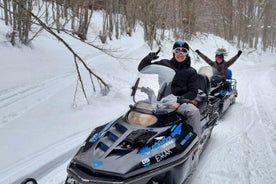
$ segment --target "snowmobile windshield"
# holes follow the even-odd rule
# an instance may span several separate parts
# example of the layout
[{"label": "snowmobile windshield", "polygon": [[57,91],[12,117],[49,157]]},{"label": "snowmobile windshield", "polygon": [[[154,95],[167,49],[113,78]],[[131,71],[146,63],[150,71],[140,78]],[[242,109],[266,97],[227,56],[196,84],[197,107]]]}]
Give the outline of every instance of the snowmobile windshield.
[{"label": "snowmobile windshield", "polygon": [[138,78],[140,79],[139,82],[137,90],[135,96],[136,101],[146,101],[152,105],[155,106],[158,101],[170,94],[171,94],[171,83],[175,75],[175,71],[172,69],[168,67],[160,65],[153,64],[147,66],[140,71]]},{"label": "snowmobile windshield", "polygon": [[144,68],[140,73],[138,77],[139,81],[135,95],[135,104],[133,110],[129,112],[128,117],[128,122],[136,124],[146,125],[148,126],[154,124],[157,120],[155,117],[156,114],[165,114],[176,110],[169,106],[176,102],[176,97],[168,100],[168,96],[172,96],[171,93],[171,83],[175,75],[175,71],[170,68],[164,66],[152,64]]}]

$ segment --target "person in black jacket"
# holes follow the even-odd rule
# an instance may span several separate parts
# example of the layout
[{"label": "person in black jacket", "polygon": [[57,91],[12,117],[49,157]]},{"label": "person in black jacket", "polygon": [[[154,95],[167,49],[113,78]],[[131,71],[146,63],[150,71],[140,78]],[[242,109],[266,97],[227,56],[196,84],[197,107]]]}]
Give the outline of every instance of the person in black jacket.
[{"label": "person in black jacket", "polygon": [[200,138],[201,133],[200,114],[199,110],[196,106],[191,103],[187,103],[187,100],[192,101],[196,98],[198,91],[197,82],[197,73],[195,69],[191,65],[191,60],[189,56],[189,46],[186,42],[182,41],[176,41],[173,46],[173,58],[169,59],[163,59],[152,63],[152,61],[158,59],[157,53],[153,52],[149,53],[145,58],[143,58],[138,67],[138,70],[141,71],[145,67],[151,64],[155,64],[162,65],[172,68],[176,73],[171,85],[171,90],[173,95],[177,97],[177,102],[170,107],[177,109],[177,111],[187,117],[187,123],[191,125]]}]

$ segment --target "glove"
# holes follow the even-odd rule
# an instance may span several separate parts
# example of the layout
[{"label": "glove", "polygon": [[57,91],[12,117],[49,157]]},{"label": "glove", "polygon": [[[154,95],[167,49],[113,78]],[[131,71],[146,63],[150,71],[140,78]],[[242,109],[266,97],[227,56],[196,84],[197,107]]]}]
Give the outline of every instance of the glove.
[{"label": "glove", "polygon": [[184,103],[190,103],[190,100],[185,98],[182,96],[178,96],[177,99],[177,103],[183,104]]},{"label": "glove", "polygon": [[238,52],[238,55],[241,55],[242,53],[242,51],[240,49]]},{"label": "glove", "polygon": [[177,100],[177,97],[171,94],[172,95],[169,95],[163,98],[160,102],[158,106],[159,109],[164,109],[171,108],[173,104],[175,104]]},{"label": "glove", "polygon": [[158,57],[156,52],[150,52],[147,57],[151,60],[154,60],[159,58],[159,55]]},{"label": "glove", "polygon": [[198,54],[200,54],[200,51],[197,49],[194,51]]},{"label": "glove", "polygon": [[165,97],[161,100],[161,103],[170,105],[171,104],[178,102],[177,101],[177,97],[171,94]]}]

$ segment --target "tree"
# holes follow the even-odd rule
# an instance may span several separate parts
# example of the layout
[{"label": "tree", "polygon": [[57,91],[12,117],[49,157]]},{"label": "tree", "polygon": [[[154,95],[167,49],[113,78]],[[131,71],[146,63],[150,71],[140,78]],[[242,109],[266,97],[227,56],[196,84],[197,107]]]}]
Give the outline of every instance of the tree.
[{"label": "tree", "polygon": [[[18,35],[20,39],[21,43],[28,43],[29,30],[31,29],[31,19],[34,19],[34,23],[38,24],[39,25],[45,30],[55,37],[61,42],[62,42],[69,51],[73,54],[74,60],[76,67],[78,78],[81,84],[83,93],[88,104],[88,101],[85,88],[82,80],[82,76],[80,71],[79,68],[79,62],[81,63],[88,72],[90,76],[93,87],[94,90],[95,88],[94,83],[92,80],[92,76],[96,78],[98,82],[101,89],[101,92],[105,95],[107,94],[109,90],[109,86],[99,76],[92,71],[81,57],[71,48],[69,44],[64,41],[55,31],[55,30],[59,30],[58,25],[55,29],[48,26],[37,16],[32,12],[32,8],[31,7],[32,1],[30,0],[18,1],[20,0],[14,0],[9,3],[12,3],[12,9],[9,10],[12,16],[13,20],[12,24],[13,28],[13,33],[17,33],[16,34],[12,34],[11,42],[15,44],[15,38],[17,38],[13,35]],[[7,7],[2,6],[1,5],[4,9]],[[101,48],[95,47],[99,50]],[[54,4],[58,6],[60,5]]]},{"label": "tree", "polygon": [[11,40],[12,45],[16,45],[17,41],[18,41],[23,44],[27,45],[29,42],[29,32],[31,28],[31,16],[28,15],[24,9],[27,9],[28,11],[32,11],[32,0],[15,0],[7,1],[9,0],[4,0],[2,6],[1,6],[4,10],[4,14],[5,24],[7,25],[11,24],[13,29],[12,33],[9,34],[10,42]]}]

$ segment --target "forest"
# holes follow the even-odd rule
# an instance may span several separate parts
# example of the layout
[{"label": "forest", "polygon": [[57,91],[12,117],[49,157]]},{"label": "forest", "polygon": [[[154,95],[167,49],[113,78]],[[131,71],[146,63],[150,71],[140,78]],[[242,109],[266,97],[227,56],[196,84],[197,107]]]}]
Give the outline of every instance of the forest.
[{"label": "forest", "polygon": [[154,42],[161,44],[164,39],[172,38],[189,40],[201,34],[213,34],[219,36],[236,45],[241,49],[248,48],[255,50],[260,47],[263,51],[268,51],[275,52],[276,40],[276,0],[168,0],[68,0],[0,0],[0,19],[4,21],[6,25],[11,27],[11,31],[7,35],[7,39],[12,45],[23,44],[27,45],[44,29],[58,33],[65,32],[72,35],[81,40],[86,41],[88,32],[91,28],[90,23],[94,11],[103,11],[102,27],[98,34],[102,43],[106,43],[107,40],[118,39],[123,35],[131,36],[135,29],[137,24],[141,24],[144,30],[144,39],[149,45],[152,48]]}]

